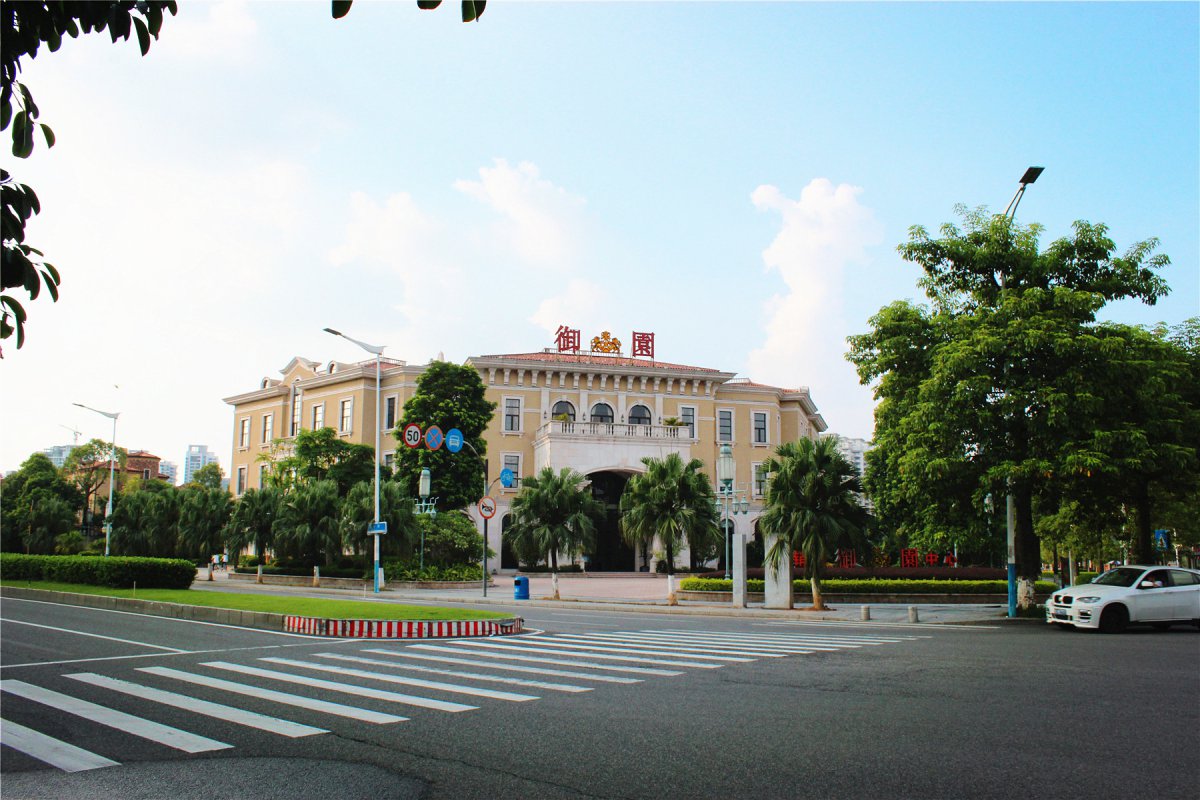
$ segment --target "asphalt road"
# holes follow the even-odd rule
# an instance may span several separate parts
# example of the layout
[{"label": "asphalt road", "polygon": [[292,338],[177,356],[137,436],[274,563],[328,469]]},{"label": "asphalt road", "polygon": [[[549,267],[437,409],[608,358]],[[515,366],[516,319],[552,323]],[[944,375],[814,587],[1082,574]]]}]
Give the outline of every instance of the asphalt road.
[{"label": "asphalt road", "polygon": [[6,599],[0,616],[1,790],[5,798],[514,798],[1066,798],[1195,797],[1200,773],[1200,632],[1184,628],[1109,636],[1054,630],[1029,622],[979,626],[823,623],[525,608],[526,625],[543,631],[514,641],[404,643],[323,640],[115,612]]}]

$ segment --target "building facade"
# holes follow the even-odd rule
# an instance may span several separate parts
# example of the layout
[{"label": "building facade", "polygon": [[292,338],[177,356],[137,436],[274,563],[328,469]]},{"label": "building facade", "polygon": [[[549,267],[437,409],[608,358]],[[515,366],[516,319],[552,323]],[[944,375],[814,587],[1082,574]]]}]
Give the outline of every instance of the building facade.
[{"label": "building facade", "polygon": [[[508,468],[519,479],[509,488],[498,484],[491,490],[498,509],[488,528],[488,545],[501,556],[502,570],[518,566],[501,541],[512,499],[520,489],[520,477],[532,475],[546,467],[575,469],[590,479],[592,492],[609,509],[587,569],[625,571],[653,568],[654,553],[636,553],[621,541],[617,528],[617,504],[628,478],[645,470],[642,459],[676,453],[686,461],[698,457],[712,478],[720,447],[729,444],[735,461],[734,487],[750,500],[749,514],[733,516],[731,532],[752,533],[763,508],[766,480],[762,466],[782,441],[816,437],[827,427],[806,388],[785,389],[736,378],[734,373],[655,360],[653,354],[630,357],[594,339],[592,351],[560,346],[536,352],[474,356],[466,362],[477,370],[496,411],[484,437],[490,477]],[[234,411],[230,486],[235,496],[264,485],[275,439],[291,440],[299,430],[331,427],[350,443],[375,444],[375,361],[322,363],[296,357],[283,368],[280,379],[264,378],[258,389],[224,399]],[[383,358],[380,397],[381,460],[389,464],[402,444],[395,436],[405,405],[425,367]],[[482,531],[482,520],[474,507],[469,511]],[[440,420],[426,420],[421,428],[441,424]]]},{"label": "building facade", "polygon": [[164,476],[164,480],[173,485],[177,484],[178,469],[176,464],[166,460],[160,462],[159,470],[160,475]]},{"label": "building facade", "polygon": [[75,449],[76,445],[60,445],[47,448],[42,451],[51,461],[57,469],[62,469],[70,453]]},{"label": "building facade", "polygon": [[184,484],[192,482],[195,474],[201,468],[210,464],[219,464],[219,458],[216,452],[210,451],[206,445],[189,445],[184,461]]}]

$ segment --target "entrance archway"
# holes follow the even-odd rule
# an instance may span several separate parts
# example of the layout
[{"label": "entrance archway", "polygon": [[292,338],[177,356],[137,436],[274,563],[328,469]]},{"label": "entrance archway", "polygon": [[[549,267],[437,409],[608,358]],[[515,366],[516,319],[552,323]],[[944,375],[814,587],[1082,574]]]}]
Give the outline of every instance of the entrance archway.
[{"label": "entrance archway", "polygon": [[600,471],[589,475],[593,497],[604,505],[605,513],[596,526],[594,551],[590,556],[587,569],[591,571],[635,571],[635,552],[621,537],[619,523],[619,502],[631,474],[611,471]]}]

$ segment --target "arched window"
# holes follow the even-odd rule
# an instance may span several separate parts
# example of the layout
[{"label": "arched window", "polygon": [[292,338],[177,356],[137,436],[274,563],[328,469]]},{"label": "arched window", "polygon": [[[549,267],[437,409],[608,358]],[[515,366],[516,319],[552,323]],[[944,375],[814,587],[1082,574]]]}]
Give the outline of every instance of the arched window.
[{"label": "arched window", "polygon": [[649,409],[645,406],[640,404],[634,406],[630,409],[628,418],[629,424],[638,425],[647,425],[651,424],[652,418]]},{"label": "arched window", "polygon": [[590,414],[590,421],[604,423],[611,423],[615,420],[612,407],[605,403],[597,403],[592,408]]},{"label": "arched window", "polygon": [[559,419],[562,415],[566,415],[567,421],[574,422],[576,417],[574,405],[567,401],[563,400],[555,403],[552,409],[552,418]]}]

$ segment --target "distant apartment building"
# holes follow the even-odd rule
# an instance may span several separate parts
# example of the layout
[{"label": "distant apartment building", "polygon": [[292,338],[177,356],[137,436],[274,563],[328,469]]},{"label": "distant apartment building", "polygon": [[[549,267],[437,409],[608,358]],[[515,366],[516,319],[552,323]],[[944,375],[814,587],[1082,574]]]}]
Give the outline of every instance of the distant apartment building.
[{"label": "distant apartment building", "polygon": [[219,459],[216,453],[210,451],[206,445],[189,445],[184,462],[184,484],[191,483],[197,471],[208,464],[219,464]]},{"label": "distant apartment building", "polygon": [[160,475],[166,476],[167,483],[174,485],[176,484],[178,469],[177,465],[175,463],[167,461],[160,461],[159,470]]},{"label": "distant apartment building", "polygon": [[874,447],[869,441],[860,438],[844,437],[838,436],[838,449],[856,468],[861,476],[865,476],[865,454]]},{"label": "distant apartment building", "polygon": [[44,449],[42,452],[48,457],[57,468],[61,469],[64,465],[66,459],[72,450],[75,449],[75,445],[60,445]]}]

